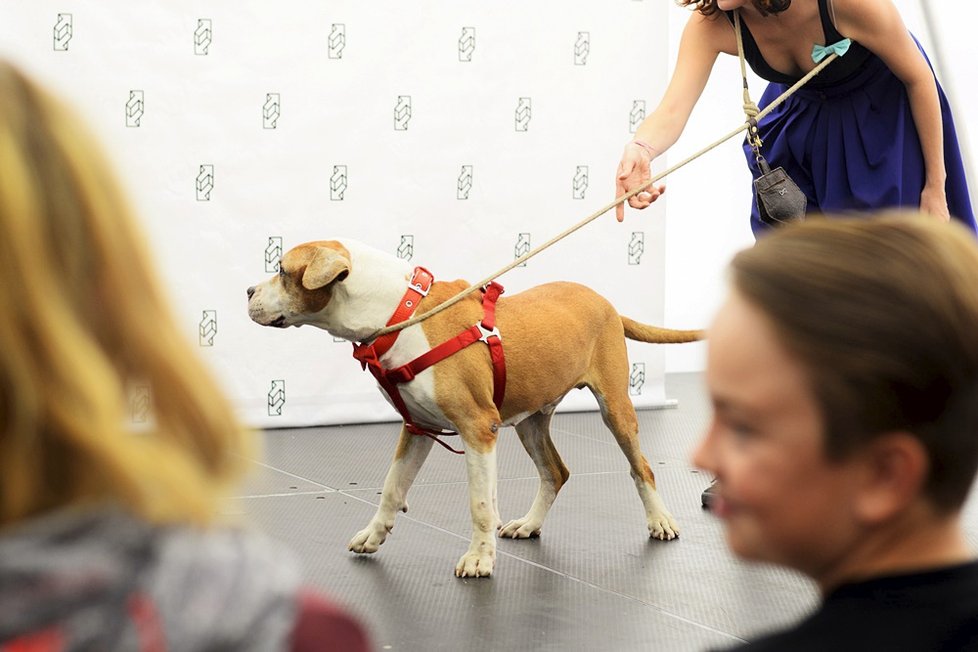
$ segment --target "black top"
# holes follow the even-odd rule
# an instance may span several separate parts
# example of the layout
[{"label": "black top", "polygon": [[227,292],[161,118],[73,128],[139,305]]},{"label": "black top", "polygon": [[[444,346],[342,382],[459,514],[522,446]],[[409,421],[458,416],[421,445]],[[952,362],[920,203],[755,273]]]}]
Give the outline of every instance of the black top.
[{"label": "black top", "polygon": [[957,652],[978,650],[978,561],[966,564],[920,573],[879,578],[841,586],[826,597],[822,605],[814,614],[791,629],[762,638],[735,649],[747,652],[826,652],[863,652],[879,650],[907,652]]},{"label": "black top", "polygon": [[[808,83],[813,87],[826,86],[844,81],[861,69],[872,53],[854,40],[845,55],[841,56],[827,67]],[[750,31],[742,19],[741,21],[742,36],[745,60],[754,72],[760,77],[770,82],[792,85],[802,77],[785,74],[771,67],[763,57]],[[831,45],[846,38],[838,32],[829,15],[828,0],[818,0],[820,15],[824,38],[824,42],[818,45]],[[726,11],[728,19],[733,23],[733,11]]]}]

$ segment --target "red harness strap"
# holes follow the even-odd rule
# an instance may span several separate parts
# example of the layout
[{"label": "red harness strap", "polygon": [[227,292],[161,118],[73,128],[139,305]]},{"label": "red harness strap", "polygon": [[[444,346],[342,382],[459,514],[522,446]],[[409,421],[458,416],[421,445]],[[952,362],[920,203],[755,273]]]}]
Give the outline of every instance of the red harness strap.
[{"label": "red harness strap", "polygon": [[[138,642],[137,651],[142,652],[166,652],[166,640],[159,612],[150,598],[142,593],[133,593],[126,599],[126,611],[135,629]],[[0,652],[62,652],[68,649],[69,636],[61,629],[57,626],[22,635],[16,638],[0,643]]]},{"label": "red harness strap", "polygon": [[[387,323],[388,326],[407,320],[412,316],[420,302],[427,295],[434,280],[432,274],[423,267],[417,266],[414,271],[406,291],[394,313]],[[378,359],[390,349],[401,331],[394,331],[376,339],[371,347],[375,352]]]},{"label": "red harness strap", "polygon": [[66,641],[67,637],[59,628],[55,627],[22,635],[0,644],[0,652],[62,652],[67,648]]},{"label": "red harness strap", "polygon": [[[380,337],[372,345],[354,344],[354,358],[359,361],[364,369],[369,369],[381,387],[385,390],[404,421],[406,429],[412,434],[430,437],[446,448],[458,454],[464,454],[439,439],[439,435],[456,435],[453,431],[427,429],[415,424],[396,385],[412,381],[421,372],[472,344],[481,341],[488,344],[493,367],[493,401],[497,408],[501,407],[504,397],[506,378],[504,353],[499,332],[495,325],[495,308],[497,299],[503,292],[502,286],[492,281],[483,291],[483,320],[408,363],[393,369],[385,369],[381,364],[379,358],[390,349],[400,332],[396,331]],[[421,297],[426,296],[434,277],[423,268],[417,267],[404,297],[387,325],[392,325],[408,319],[417,307]]]},{"label": "red harness strap", "polygon": [[136,630],[139,641],[139,651],[144,652],[167,652],[166,639],[163,631],[161,618],[155,605],[149,596],[141,593],[134,593],[127,599],[127,610]]}]

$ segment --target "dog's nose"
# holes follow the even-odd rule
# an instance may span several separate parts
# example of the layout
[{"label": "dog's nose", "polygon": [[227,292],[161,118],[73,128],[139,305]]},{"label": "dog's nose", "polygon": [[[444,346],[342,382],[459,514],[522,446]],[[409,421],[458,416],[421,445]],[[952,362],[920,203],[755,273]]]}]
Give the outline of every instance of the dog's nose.
[{"label": "dog's nose", "polygon": [[248,288],[247,289],[247,294],[249,299],[252,298],[252,297],[255,292],[255,288],[256,287],[252,286]]}]

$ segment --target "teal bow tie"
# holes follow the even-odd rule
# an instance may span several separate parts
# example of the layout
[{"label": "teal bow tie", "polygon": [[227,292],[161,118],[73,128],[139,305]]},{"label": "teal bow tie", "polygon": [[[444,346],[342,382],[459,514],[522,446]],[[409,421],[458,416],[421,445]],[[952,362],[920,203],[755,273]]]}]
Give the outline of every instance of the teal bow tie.
[{"label": "teal bow tie", "polygon": [[812,59],[816,64],[820,62],[829,55],[834,53],[841,57],[847,52],[851,44],[851,40],[847,38],[830,45],[824,46],[817,44],[813,46],[812,55]]}]

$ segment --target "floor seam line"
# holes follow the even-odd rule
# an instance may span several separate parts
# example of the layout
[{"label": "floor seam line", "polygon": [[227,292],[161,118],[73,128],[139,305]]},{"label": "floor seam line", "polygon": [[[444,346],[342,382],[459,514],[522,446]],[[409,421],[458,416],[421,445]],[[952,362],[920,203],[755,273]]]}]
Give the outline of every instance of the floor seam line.
[{"label": "floor seam line", "polygon": [[271,498],[297,496],[319,495],[333,493],[340,493],[334,489],[320,489],[322,490],[308,491],[298,491],[277,493],[238,495],[230,497],[236,500],[264,498]]},{"label": "floor seam line", "polygon": [[[726,637],[736,642],[746,642],[746,640],[729,633],[692,620],[666,610],[660,606],[632,596],[597,585],[585,580],[501,550],[497,547],[497,556],[503,556],[531,566],[607,594],[613,595],[648,607],[665,616],[709,632]],[[428,522],[414,518],[402,512],[398,518],[435,530],[461,540],[468,542],[468,538],[446,529]],[[376,507],[377,506],[360,497],[348,493],[344,490],[338,490],[340,494]]]},{"label": "floor seam line", "polygon": [[322,483],[306,478],[269,464],[255,459],[253,462],[256,466],[260,466],[286,475],[332,491],[340,491],[339,489],[331,487]]}]

